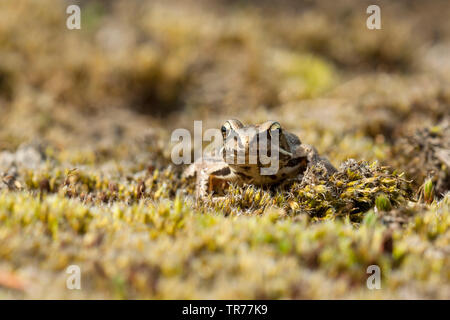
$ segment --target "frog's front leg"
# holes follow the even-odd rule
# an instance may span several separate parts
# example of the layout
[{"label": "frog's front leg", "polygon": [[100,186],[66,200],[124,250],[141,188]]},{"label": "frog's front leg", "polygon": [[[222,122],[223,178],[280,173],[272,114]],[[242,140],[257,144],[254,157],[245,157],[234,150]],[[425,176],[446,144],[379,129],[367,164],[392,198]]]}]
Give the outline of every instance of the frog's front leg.
[{"label": "frog's front leg", "polygon": [[222,163],[216,165],[204,169],[200,171],[197,177],[196,199],[204,199],[210,194],[218,195],[222,195],[230,182],[236,181],[236,176],[232,172],[226,163]]},{"label": "frog's front leg", "polygon": [[196,192],[195,194],[196,200],[203,199],[206,197],[210,188],[210,176],[207,171],[205,167],[197,172],[196,185]]},{"label": "frog's front leg", "polygon": [[235,181],[236,177],[227,164],[221,158],[210,158],[206,157],[198,160],[193,164],[187,168],[184,174],[187,177],[196,177],[196,189],[195,196],[197,200],[206,198],[211,193],[216,194],[222,194],[229,182]]}]

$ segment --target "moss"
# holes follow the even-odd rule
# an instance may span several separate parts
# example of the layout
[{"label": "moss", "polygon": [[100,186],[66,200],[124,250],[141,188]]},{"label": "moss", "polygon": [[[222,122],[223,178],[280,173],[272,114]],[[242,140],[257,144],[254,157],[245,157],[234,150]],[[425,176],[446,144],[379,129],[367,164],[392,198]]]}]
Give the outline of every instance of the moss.
[{"label": "moss", "polygon": [[450,175],[449,170],[450,159],[448,152],[450,145],[450,120],[446,117],[436,125],[432,127],[419,128],[413,135],[407,136],[400,140],[394,145],[392,153],[395,158],[395,163],[400,167],[404,169],[417,185],[423,184],[423,196],[425,201],[429,202],[433,201],[434,196],[442,197],[449,188]]},{"label": "moss", "polygon": [[[45,196],[40,200],[27,193],[1,193],[0,198],[0,257],[15,265],[26,265],[31,262],[55,276],[66,263],[60,264],[58,260],[66,255],[67,263],[79,263],[85,276],[95,281],[87,289],[89,294],[96,292],[108,297],[122,298],[145,297],[163,298],[174,297],[174,293],[167,290],[172,286],[185,297],[206,297],[204,289],[208,287],[208,295],[228,297],[238,294],[253,297],[263,293],[274,298],[293,297],[288,287],[293,280],[312,284],[312,279],[303,278],[298,272],[316,272],[327,277],[327,290],[317,288],[304,294],[309,297],[330,296],[339,288],[338,279],[346,278],[353,286],[365,288],[366,270],[367,265],[378,264],[383,270],[383,289],[393,293],[401,287],[410,287],[412,283],[427,285],[446,276],[446,255],[439,254],[431,255],[427,263],[423,262],[422,255],[430,250],[437,253],[445,249],[450,223],[449,201],[448,197],[416,215],[415,221],[406,228],[389,235],[374,213],[367,214],[363,224],[358,229],[343,221],[328,222],[318,224],[311,221],[296,222],[296,218],[282,215],[272,210],[260,218],[237,217],[228,218],[210,211],[198,215],[181,197],[173,204],[164,201],[152,204],[119,202],[110,207],[89,206],[77,200],[70,200],[57,195]],[[445,287],[435,287],[432,294],[436,297],[445,297]],[[26,241],[19,241],[21,232],[33,230]],[[262,275],[268,285],[263,289],[258,284]],[[238,288],[232,284],[240,279],[247,279]],[[277,280],[284,290],[274,290]],[[195,282],[195,293],[189,290]],[[28,255],[30,249],[34,251],[33,256]],[[365,295],[369,298],[370,292],[365,290]],[[418,263],[421,269],[411,266]]]},{"label": "moss", "polygon": [[328,89],[336,82],[336,75],[332,65],[321,59],[315,56],[303,54],[304,55],[293,52],[277,51],[269,54],[271,67],[278,76],[278,83],[282,97],[281,101],[285,103],[302,99],[314,97]]}]

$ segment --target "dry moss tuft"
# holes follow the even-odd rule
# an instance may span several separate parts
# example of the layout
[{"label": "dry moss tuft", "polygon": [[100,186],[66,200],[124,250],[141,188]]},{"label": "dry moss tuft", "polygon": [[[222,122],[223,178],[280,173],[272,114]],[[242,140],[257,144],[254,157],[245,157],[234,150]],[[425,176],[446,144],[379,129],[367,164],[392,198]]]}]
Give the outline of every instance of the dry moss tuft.
[{"label": "dry moss tuft", "polygon": [[435,126],[423,128],[419,130],[413,135],[407,137],[399,141],[393,148],[393,158],[397,160],[397,166],[405,170],[417,185],[423,184],[428,177],[433,186],[436,196],[441,197],[450,189],[450,119],[447,117]]}]

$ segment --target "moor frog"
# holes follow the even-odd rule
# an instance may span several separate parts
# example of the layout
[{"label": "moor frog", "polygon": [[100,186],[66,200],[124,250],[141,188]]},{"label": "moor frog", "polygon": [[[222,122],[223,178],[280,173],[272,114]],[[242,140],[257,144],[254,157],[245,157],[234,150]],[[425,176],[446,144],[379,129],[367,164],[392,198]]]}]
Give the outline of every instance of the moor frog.
[{"label": "moor frog", "polygon": [[[196,198],[204,198],[210,192],[219,193],[223,192],[228,183],[260,185],[259,186],[279,184],[289,180],[301,180],[304,172],[309,166],[319,163],[323,164],[329,174],[333,174],[336,170],[326,158],[320,156],[314,147],[302,143],[297,136],[283,129],[277,121],[267,121],[261,124],[244,126],[238,119],[225,121],[221,129],[223,140],[222,147],[217,155],[206,156],[197,160],[184,171],[184,177],[196,177]],[[268,170],[274,166],[271,165],[276,162],[275,170]]]}]

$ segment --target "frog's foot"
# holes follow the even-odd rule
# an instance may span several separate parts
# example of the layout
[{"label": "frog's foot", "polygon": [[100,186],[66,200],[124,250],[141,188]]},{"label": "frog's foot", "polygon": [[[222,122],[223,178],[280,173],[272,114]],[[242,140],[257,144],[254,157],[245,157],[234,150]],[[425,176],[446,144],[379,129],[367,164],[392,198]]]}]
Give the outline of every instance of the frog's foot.
[{"label": "frog's foot", "polygon": [[202,204],[208,204],[214,207],[220,206],[226,199],[226,196],[224,196],[224,193],[227,188],[229,184],[229,181],[219,178],[217,176],[206,174],[200,174],[197,181],[196,198],[196,205],[199,206]]},{"label": "frog's foot", "polygon": [[[230,181],[224,179],[219,176],[209,174],[206,170],[201,170],[197,175],[196,198],[198,200],[205,199],[209,197],[209,195],[222,195],[227,188]],[[217,196],[213,198],[218,198]]]}]

